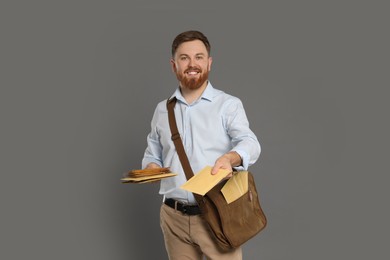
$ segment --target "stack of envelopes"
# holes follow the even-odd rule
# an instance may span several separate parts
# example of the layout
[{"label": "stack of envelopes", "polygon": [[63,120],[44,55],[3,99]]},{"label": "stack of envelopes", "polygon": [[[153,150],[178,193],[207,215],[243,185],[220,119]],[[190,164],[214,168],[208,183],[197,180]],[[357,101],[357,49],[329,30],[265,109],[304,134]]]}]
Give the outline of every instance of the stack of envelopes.
[{"label": "stack of envelopes", "polygon": [[141,170],[132,170],[125,174],[125,176],[121,179],[123,184],[124,183],[142,183],[153,182],[158,181],[164,178],[171,177],[177,175],[176,173],[172,173],[169,168],[170,167],[166,167],[164,168],[143,169]]}]

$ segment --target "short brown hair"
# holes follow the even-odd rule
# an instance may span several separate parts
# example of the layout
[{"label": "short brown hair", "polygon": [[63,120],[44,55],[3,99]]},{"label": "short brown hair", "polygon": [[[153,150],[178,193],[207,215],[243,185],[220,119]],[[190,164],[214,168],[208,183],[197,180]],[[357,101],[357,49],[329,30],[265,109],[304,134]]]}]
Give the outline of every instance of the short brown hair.
[{"label": "short brown hair", "polygon": [[196,40],[199,40],[203,42],[207,50],[209,56],[211,47],[209,42],[206,36],[202,33],[198,31],[192,30],[189,31],[186,31],[181,33],[178,35],[177,35],[172,44],[172,48],[171,53],[172,53],[172,57],[174,57],[176,51],[180,44],[184,43],[185,42]]}]

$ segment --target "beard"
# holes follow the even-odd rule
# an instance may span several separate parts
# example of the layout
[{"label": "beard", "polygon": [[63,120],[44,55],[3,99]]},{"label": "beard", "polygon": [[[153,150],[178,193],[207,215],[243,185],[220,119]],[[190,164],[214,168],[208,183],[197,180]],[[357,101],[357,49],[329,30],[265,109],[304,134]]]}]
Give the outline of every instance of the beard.
[{"label": "beard", "polygon": [[[199,89],[204,83],[208,78],[208,69],[204,72],[199,68],[194,67],[190,67],[183,72],[184,73],[176,72],[176,76],[179,81],[180,82],[182,87],[187,88],[193,90]],[[199,77],[195,78],[191,77],[188,77],[187,74],[188,71],[195,71],[199,72]]]}]

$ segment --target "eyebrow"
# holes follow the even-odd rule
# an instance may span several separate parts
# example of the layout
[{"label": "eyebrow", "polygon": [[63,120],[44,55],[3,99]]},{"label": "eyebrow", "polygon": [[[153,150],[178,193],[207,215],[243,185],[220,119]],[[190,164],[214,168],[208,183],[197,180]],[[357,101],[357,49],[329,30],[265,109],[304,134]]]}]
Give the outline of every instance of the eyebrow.
[{"label": "eyebrow", "polygon": [[[204,53],[196,53],[195,56],[206,56],[206,54]],[[187,54],[180,54],[179,57],[184,56],[190,56]]]}]

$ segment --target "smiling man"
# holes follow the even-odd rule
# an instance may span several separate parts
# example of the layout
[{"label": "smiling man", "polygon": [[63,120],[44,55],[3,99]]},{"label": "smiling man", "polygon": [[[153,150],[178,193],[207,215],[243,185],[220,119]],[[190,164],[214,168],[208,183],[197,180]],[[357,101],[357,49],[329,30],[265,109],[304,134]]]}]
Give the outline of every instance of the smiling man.
[{"label": "smiling man", "polygon": [[[214,88],[208,80],[208,75],[211,69],[212,59],[210,55],[210,44],[206,36],[198,31],[186,31],[176,36],[172,44],[172,52],[171,65],[180,85],[171,97],[175,97],[177,102],[174,110],[179,132],[194,174],[208,165],[213,165],[212,174],[217,174],[219,169],[226,169],[231,172],[234,168],[244,170],[257,161],[260,154],[260,145],[254,133],[250,130],[248,121],[242,103],[239,99]],[[171,171],[179,174],[174,177],[161,180],[160,191],[164,202],[161,207],[160,220],[162,230],[168,255],[170,260],[195,259],[202,259],[204,255],[208,259],[229,260],[242,259],[242,253],[241,248],[223,252],[215,243],[214,238],[202,216],[193,194],[178,188],[187,181],[171,137],[166,106],[166,99],[157,105],[151,124],[151,131],[147,138],[147,145],[142,163],[142,168],[170,167]]]},{"label": "smiling man", "polygon": [[207,48],[201,40],[193,40],[195,41],[184,42],[179,46],[177,47],[176,52],[172,54],[171,62],[173,70],[176,74],[178,81],[181,83],[182,91],[187,95],[195,96],[202,92],[206,88],[207,84],[208,74],[211,68],[212,59],[209,55]]}]

